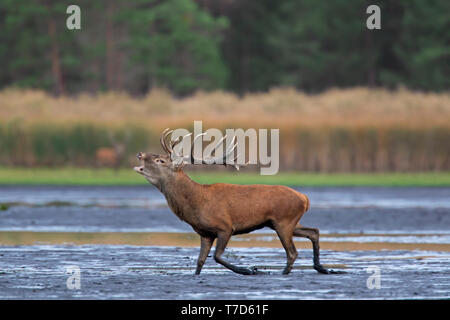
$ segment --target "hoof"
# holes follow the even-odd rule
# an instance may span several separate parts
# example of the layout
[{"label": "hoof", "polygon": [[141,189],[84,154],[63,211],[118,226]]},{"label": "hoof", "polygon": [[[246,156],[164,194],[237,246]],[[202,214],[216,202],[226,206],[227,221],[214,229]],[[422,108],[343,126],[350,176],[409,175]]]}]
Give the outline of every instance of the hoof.
[{"label": "hoof", "polygon": [[253,275],[254,273],[253,268],[243,268],[241,267],[239,268],[231,270],[239,274],[246,275]]},{"label": "hoof", "polygon": [[321,266],[317,267],[314,267],[314,268],[318,273],[325,274],[330,274],[330,271],[326,269]]},{"label": "hoof", "polygon": [[329,273],[332,274],[345,274],[348,272],[342,271],[329,270]]},{"label": "hoof", "polygon": [[266,273],[263,272],[258,270],[257,267],[255,267],[255,266],[249,269],[252,271],[252,275],[261,275]]},{"label": "hoof", "polygon": [[258,275],[263,274],[265,273],[260,271],[256,268],[258,267],[251,267],[251,268],[240,270],[242,271],[241,274],[248,275]]},{"label": "hoof", "polygon": [[326,269],[321,265],[315,265],[314,268],[316,271],[322,274],[343,274],[347,272],[341,271],[336,271],[329,269],[331,270]]},{"label": "hoof", "polygon": [[291,269],[292,268],[287,269],[285,268],[282,273],[282,275],[288,275],[290,273]]},{"label": "hoof", "polygon": [[250,271],[252,275],[254,275],[258,273],[257,267],[254,266],[250,268]]}]

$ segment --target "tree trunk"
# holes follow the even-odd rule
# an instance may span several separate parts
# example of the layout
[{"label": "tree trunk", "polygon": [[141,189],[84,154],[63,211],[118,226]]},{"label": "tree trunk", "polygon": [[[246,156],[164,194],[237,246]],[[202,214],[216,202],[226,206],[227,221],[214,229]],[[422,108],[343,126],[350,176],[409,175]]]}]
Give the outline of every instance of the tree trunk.
[{"label": "tree trunk", "polygon": [[107,3],[106,26],[106,78],[107,86],[108,90],[113,90],[115,86],[114,84],[115,76],[115,63],[114,40],[114,34],[112,18],[113,14],[113,5],[109,0]]},{"label": "tree trunk", "polygon": [[55,87],[55,91],[56,95],[60,95],[65,94],[65,88],[63,78],[60,61],[60,53],[56,35],[56,27],[55,20],[51,14],[48,21],[48,30],[50,38],[51,44],[51,55],[52,73],[54,81]]}]

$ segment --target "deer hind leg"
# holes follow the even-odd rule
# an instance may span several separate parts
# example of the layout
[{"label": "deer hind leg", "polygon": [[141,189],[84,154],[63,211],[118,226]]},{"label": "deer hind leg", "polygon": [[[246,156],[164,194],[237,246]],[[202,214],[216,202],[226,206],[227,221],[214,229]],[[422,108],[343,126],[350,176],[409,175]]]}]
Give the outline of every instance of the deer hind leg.
[{"label": "deer hind leg", "polygon": [[313,247],[313,257],[314,269],[320,273],[326,274],[339,273],[335,271],[326,269],[321,265],[320,261],[319,252],[320,248],[319,243],[319,230],[316,228],[310,228],[299,225],[294,229],[294,236],[304,237],[309,239],[312,243]]},{"label": "deer hind leg", "polygon": [[211,248],[214,241],[214,238],[206,237],[201,237],[201,247],[199,256],[197,262],[197,266],[195,274],[199,275],[204,264],[206,260]]},{"label": "deer hind leg", "polygon": [[231,236],[231,233],[222,233],[218,235],[215,253],[214,254],[214,258],[216,262],[233,271],[239,274],[247,275],[251,275],[256,274],[258,273],[256,269],[257,268],[249,268],[251,269],[240,267],[233,265],[224,259],[222,257],[222,253],[223,254],[226,247]]},{"label": "deer hind leg", "polygon": [[286,252],[287,259],[287,263],[285,269],[283,270],[283,274],[285,275],[289,274],[298,255],[298,253],[293,241],[293,239],[292,232],[285,231],[281,228],[277,227],[279,228],[275,228],[276,231],[284,248]]}]

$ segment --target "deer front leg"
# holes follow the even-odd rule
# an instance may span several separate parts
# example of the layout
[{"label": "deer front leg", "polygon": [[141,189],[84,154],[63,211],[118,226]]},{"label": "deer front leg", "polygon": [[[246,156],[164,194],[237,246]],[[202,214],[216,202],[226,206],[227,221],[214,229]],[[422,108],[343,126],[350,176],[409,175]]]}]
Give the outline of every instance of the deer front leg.
[{"label": "deer front leg", "polygon": [[247,269],[249,268],[238,267],[233,265],[225,260],[221,257],[231,236],[231,233],[222,233],[218,235],[215,253],[214,254],[214,258],[217,263],[219,263],[229,269],[239,274],[247,275],[251,275],[256,274],[258,273],[256,269],[257,268],[253,268]]},{"label": "deer front leg", "polygon": [[206,260],[211,248],[214,241],[214,238],[206,237],[201,237],[201,247],[199,256],[197,262],[197,266],[196,270],[195,275],[199,275],[204,264]]},{"label": "deer front leg", "polygon": [[284,248],[286,252],[287,258],[287,263],[285,269],[283,270],[283,274],[285,275],[289,274],[298,255],[298,253],[293,241],[291,232],[287,231],[280,227],[276,227],[276,231]]}]

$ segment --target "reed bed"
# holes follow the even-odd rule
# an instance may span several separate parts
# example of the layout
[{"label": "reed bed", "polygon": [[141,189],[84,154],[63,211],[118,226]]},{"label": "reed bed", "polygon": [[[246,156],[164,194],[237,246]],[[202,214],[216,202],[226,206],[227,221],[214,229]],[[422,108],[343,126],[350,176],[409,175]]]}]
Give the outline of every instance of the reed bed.
[{"label": "reed bed", "polygon": [[119,145],[125,147],[119,165],[128,166],[135,163],[134,154],[142,150],[160,152],[159,133],[166,127],[177,127],[192,128],[194,120],[203,120],[203,128],[280,128],[280,169],[288,171],[294,170],[322,172],[444,171],[450,170],[450,93],[413,92],[403,89],[392,91],[366,88],[334,89],[315,95],[310,95],[288,88],[278,88],[265,93],[248,94],[242,97],[226,92],[198,92],[192,96],[181,99],[174,97],[165,89],[154,90],[144,97],[132,97],[124,93],[113,92],[71,97],[53,97],[42,91],[11,89],[0,90],[0,166],[99,166],[95,152],[100,148],[115,148]]}]

